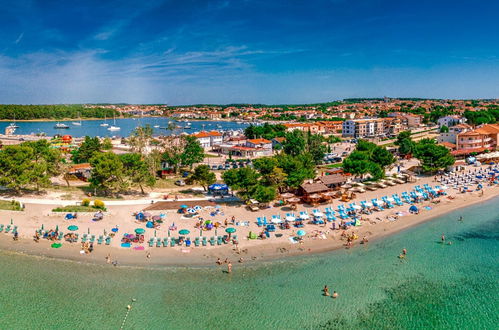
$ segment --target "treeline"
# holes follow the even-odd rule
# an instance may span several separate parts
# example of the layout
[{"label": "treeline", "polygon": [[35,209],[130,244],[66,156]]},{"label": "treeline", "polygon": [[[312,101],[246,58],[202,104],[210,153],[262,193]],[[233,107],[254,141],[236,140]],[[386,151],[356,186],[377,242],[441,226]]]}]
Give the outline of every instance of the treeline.
[{"label": "treeline", "polygon": [[465,111],[464,116],[468,121],[468,124],[477,125],[499,122],[499,106],[489,106],[487,110],[475,111]]},{"label": "treeline", "polygon": [[13,119],[20,120],[52,119],[78,118],[79,116],[82,118],[102,118],[106,117],[110,118],[121,115],[118,111],[112,109],[102,108],[86,108],[82,105],[0,105],[0,119],[13,120]]}]

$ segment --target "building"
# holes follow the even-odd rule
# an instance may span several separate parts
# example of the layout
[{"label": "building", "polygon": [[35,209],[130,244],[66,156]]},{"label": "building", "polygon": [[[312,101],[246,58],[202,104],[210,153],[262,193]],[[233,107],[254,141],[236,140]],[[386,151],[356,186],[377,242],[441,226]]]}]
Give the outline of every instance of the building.
[{"label": "building", "polygon": [[299,130],[303,132],[309,132],[313,134],[317,134],[320,133],[320,127],[318,124],[306,123],[287,123],[283,125],[286,127],[286,131],[290,131]]},{"label": "building", "polygon": [[439,126],[440,127],[445,126],[450,127],[459,124],[464,124],[467,120],[466,118],[456,115],[448,115],[450,116],[445,116],[438,119],[437,122]]},{"label": "building", "polygon": [[283,137],[276,137],[272,139],[272,145],[273,149],[278,148],[282,148],[284,141],[285,143],[285,138]]},{"label": "building", "polygon": [[498,145],[499,129],[499,124],[487,124],[473,130],[468,131],[461,133],[457,135],[456,144],[456,152],[460,152],[461,154],[465,152],[481,152],[485,150],[491,151],[496,149]]},{"label": "building", "polygon": [[402,128],[417,128],[421,126],[423,117],[424,116],[407,113],[396,112],[388,113],[388,117],[393,118],[397,118],[400,120]]},{"label": "building", "polygon": [[398,134],[401,130],[400,120],[397,118],[369,118],[365,119],[359,119],[347,120],[343,123],[342,130],[342,134],[344,137],[365,138],[383,137],[394,136]]},{"label": "building", "polygon": [[206,131],[202,131],[191,135],[193,136],[197,139],[203,148],[209,148],[222,143],[223,141],[223,137],[221,133],[216,131],[212,131],[208,132]]},{"label": "building", "polygon": [[453,126],[449,127],[449,131],[440,133],[439,132],[439,136],[437,138],[437,142],[439,143],[448,142],[446,143],[456,144],[457,135],[464,132],[471,130],[472,128],[470,125],[466,124],[460,124]]}]

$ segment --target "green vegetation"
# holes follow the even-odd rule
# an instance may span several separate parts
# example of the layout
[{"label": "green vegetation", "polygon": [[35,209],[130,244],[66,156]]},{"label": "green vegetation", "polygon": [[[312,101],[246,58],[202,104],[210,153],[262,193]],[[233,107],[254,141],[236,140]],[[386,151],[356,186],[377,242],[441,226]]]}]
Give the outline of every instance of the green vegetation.
[{"label": "green vegetation", "polygon": [[41,187],[50,185],[50,177],[58,174],[60,170],[60,166],[61,156],[58,150],[52,149],[46,140],[40,140],[35,142],[25,142],[19,145],[13,145],[4,147],[0,153],[0,184],[19,193],[21,190],[33,188],[39,191]]},{"label": "green vegetation", "polygon": [[384,168],[395,162],[395,158],[393,156],[386,148],[378,146],[376,144],[368,142],[364,140],[359,140],[355,149],[343,162],[343,167],[345,171],[355,175],[362,175],[369,173],[375,181],[384,177]]},{"label": "green vegetation", "polygon": [[450,154],[449,150],[443,146],[437,145],[435,139],[423,139],[415,144],[414,155],[418,160],[419,158],[421,165],[424,172],[433,173],[441,169],[444,169],[448,166],[453,165],[455,161],[454,157]]},{"label": "green vegetation", "polygon": [[117,111],[112,109],[102,108],[86,108],[82,105],[0,105],[0,119],[34,120],[37,119],[56,119],[75,118],[79,117],[84,118],[100,118],[118,116],[121,114]]},{"label": "green vegetation", "polygon": [[478,125],[491,123],[495,123],[499,121],[499,106],[489,106],[488,110],[478,111],[465,111],[464,116],[468,121],[469,124],[474,125]]},{"label": "green vegetation", "polygon": [[206,191],[208,186],[216,182],[216,174],[211,171],[209,166],[207,165],[199,165],[194,169],[194,173],[190,176],[190,180],[194,182],[196,182],[202,186],[205,191]]},{"label": "green vegetation", "polygon": [[97,208],[92,206],[74,205],[67,205],[69,206],[59,207],[52,209],[52,212],[66,212],[70,213],[77,212],[94,212],[99,209],[99,210],[106,211],[106,208]]},{"label": "green vegetation", "polygon": [[404,131],[400,133],[399,133],[395,142],[393,143],[399,147],[398,151],[401,156],[411,155],[414,151],[415,145],[411,138],[411,132],[409,131]]},{"label": "green vegetation", "polygon": [[193,164],[203,161],[204,157],[204,150],[197,139],[192,136],[180,136],[178,141],[174,141],[167,143],[164,147],[164,151],[161,155],[161,160],[167,163],[170,168],[177,174],[181,166],[188,166],[192,169]]},{"label": "green vegetation", "polygon": [[260,126],[251,125],[247,127],[244,131],[244,135],[249,139],[262,138],[270,140],[276,137],[284,137],[286,128],[285,126],[280,124],[276,125],[266,123]]},{"label": "green vegetation", "polygon": [[443,125],[440,129],[440,133],[447,133],[449,132],[449,128],[447,126]]},{"label": "green vegetation", "polygon": [[0,209],[3,210],[18,211],[22,211],[23,209],[20,202],[15,200],[9,201],[0,200]]},{"label": "green vegetation", "polygon": [[91,158],[92,158],[103,149],[103,148],[98,137],[93,137],[86,136],[84,140],[81,144],[79,148],[74,150],[71,158],[73,162],[78,164],[81,163],[85,163],[89,162]]}]

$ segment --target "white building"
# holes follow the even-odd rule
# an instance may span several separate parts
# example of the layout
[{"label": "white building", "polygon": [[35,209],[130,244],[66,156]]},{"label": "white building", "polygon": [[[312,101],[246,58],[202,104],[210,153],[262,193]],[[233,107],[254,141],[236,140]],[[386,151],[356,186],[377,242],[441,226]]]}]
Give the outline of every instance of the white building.
[{"label": "white building", "polygon": [[437,122],[440,128],[443,126],[445,126],[450,127],[455,125],[462,124],[466,123],[467,119],[463,117],[456,115],[451,115],[443,117],[442,117],[437,120]]},{"label": "white building", "polygon": [[221,133],[216,131],[211,131],[209,132],[205,131],[201,131],[201,132],[193,134],[192,136],[196,137],[196,138],[200,143],[203,148],[209,148],[222,143],[223,141],[223,137]]}]

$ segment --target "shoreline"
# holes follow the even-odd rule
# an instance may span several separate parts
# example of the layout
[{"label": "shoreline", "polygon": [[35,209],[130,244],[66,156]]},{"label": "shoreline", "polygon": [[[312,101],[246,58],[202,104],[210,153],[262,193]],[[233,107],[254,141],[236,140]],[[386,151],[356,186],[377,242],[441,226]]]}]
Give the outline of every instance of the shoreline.
[{"label": "shoreline", "polygon": [[[92,253],[85,255],[80,255],[80,244],[64,244],[64,249],[52,249],[48,240],[40,240],[39,244],[28,238],[21,238],[17,241],[13,241],[11,235],[0,235],[0,249],[4,253],[10,253],[37,258],[43,258],[97,265],[111,265],[106,263],[105,257],[110,254],[112,259],[119,261],[119,267],[145,268],[149,269],[162,268],[210,268],[217,267],[215,263],[217,258],[223,259],[227,258],[237,265],[237,260],[241,257],[245,258],[244,266],[253,265],[269,262],[277,262],[296,257],[328,253],[345,247],[340,235],[341,230],[336,230],[325,239],[306,239],[303,244],[295,244],[291,245],[286,241],[275,241],[257,242],[261,245],[251,245],[240,247],[248,252],[236,253],[233,246],[181,248],[147,248],[143,251],[137,251],[111,246],[101,246],[95,245],[95,249]],[[374,242],[410,229],[449,213],[498,197],[498,187],[494,186],[484,190],[483,196],[478,196],[475,192],[466,194],[462,199],[459,193],[455,199],[434,207],[429,211],[425,211],[417,215],[404,216],[395,221],[384,220],[373,225],[367,223],[360,227],[355,227],[348,230],[357,232],[359,237],[368,236],[370,242]],[[145,257],[145,252],[151,252],[151,260]],[[353,247],[360,245],[357,241]],[[420,203],[421,208],[426,203]]]}]

